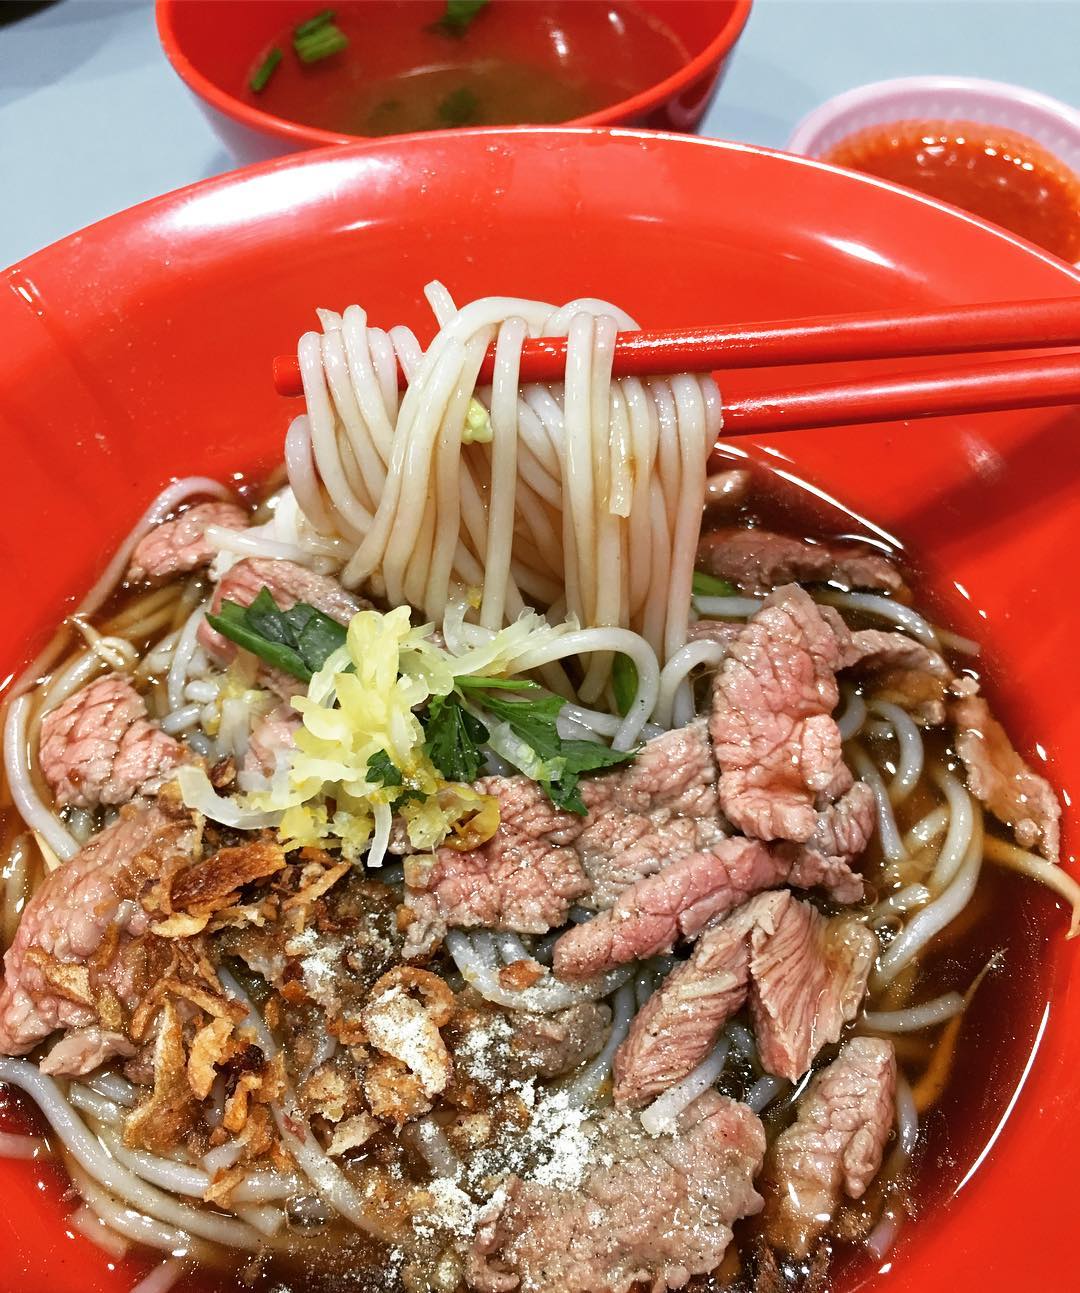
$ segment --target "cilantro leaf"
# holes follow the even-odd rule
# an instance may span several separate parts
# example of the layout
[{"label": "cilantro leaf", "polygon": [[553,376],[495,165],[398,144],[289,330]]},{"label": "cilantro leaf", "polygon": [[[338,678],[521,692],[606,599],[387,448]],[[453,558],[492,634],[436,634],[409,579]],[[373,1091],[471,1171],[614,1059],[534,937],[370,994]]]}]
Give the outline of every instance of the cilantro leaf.
[{"label": "cilantro leaf", "polygon": [[512,699],[487,694],[478,700],[486,712],[506,723],[517,738],[530,748],[540,761],[558,769],[551,776],[538,780],[556,807],[582,815],[587,811],[579,789],[581,774],[627,762],[635,756],[636,751],[616,751],[598,742],[583,740],[563,740],[558,733],[556,721],[565,703],[560,696],[546,695],[537,699]]},{"label": "cilantro leaf", "polygon": [[465,709],[456,696],[433,697],[421,721],[426,734],[425,751],[446,780],[470,782],[476,779],[484,763],[484,757],[479,747],[490,736],[486,725]]},{"label": "cilantro leaf", "polygon": [[391,799],[391,807],[395,808],[411,800],[422,800],[426,797],[424,793],[412,787],[405,787],[402,773],[386,752],[381,750],[370,756],[367,765],[367,777],[369,781],[380,784],[385,788],[403,787],[400,793]]},{"label": "cilantro leaf", "polygon": [[278,607],[265,585],[247,607],[226,599],[217,614],[206,614],[208,624],[223,635],[269,664],[305,682],[309,682],[315,671],[322,667],[328,657],[346,642],[346,628],[316,608],[300,602],[285,611]]}]

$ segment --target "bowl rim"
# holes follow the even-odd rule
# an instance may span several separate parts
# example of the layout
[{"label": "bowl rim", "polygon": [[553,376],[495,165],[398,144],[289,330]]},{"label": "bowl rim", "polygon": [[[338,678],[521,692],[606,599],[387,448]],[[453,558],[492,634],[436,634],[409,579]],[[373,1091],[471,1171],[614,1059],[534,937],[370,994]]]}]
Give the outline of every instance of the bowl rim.
[{"label": "bowl rim", "polygon": [[[275,137],[299,148],[365,143],[384,138],[403,138],[407,135],[367,136],[342,133],[303,124],[263,110],[224,90],[203,73],[187,56],[177,35],[174,18],[182,0],[155,0],[156,23],[160,44],[172,68],[199,99],[235,122],[266,136]],[[650,111],[680,93],[732,50],[746,25],[754,0],[731,0],[732,10],[714,37],[701,52],[671,75],[635,95],[594,112],[552,125],[603,126]],[[513,129],[505,126],[491,129]]]},{"label": "bowl rim", "polygon": [[[423,132],[373,138],[347,137],[347,143],[282,154],[198,179],[114,212],[48,243],[5,267],[3,272],[32,264],[37,258],[55,254],[66,246],[85,240],[88,235],[107,236],[126,223],[178,207],[191,198],[293,167],[342,160],[355,153],[415,145],[436,137],[442,140],[480,138],[506,142],[520,137],[543,136],[567,139],[635,139],[644,144],[733,152],[779,158],[785,163],[840,175],[848,181],[902,195],[907,200],[946,212],[952,218],[977,227],[1070,275],[1080,285],[1080,266],[1074,266],[1019,235],[956,206],[885,179],[837,165],[790,150],[672,130],[657,130],[640,127],[568,124],[466,127],[449,131]],[[157,0],[161,3],[175,3],[179,0]]]}]

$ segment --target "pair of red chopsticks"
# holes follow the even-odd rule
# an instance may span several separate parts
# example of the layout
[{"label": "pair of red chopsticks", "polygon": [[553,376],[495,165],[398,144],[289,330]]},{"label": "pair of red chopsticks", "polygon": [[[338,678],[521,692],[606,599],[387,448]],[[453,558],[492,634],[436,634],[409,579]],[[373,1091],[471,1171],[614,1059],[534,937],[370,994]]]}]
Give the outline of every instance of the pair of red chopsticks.
[{"label": "pair of red chopsticks", "polygon": [[[1080,296],[964,306],[923,311],[851,314],[746,325],[619,333],[615,346],[613,375],[619,377],[760,368],[839,361],[904,358],[986,351],[1040,349],[1080,345]],[[917,372],[789,387],[762,374],[724,400],[724,436],[955,414],[1080,403],[1080,352],[978,363],[964,362]],[[567,350],[564,337],[526,340],[521,357],[521,381],[545,382],[562,380]],[[280,395],[302,394],[298,362],[291,355],[274,360],[274,382]],[[494,358],[491,348],[480,370],[480,385],[491,380]]]}]

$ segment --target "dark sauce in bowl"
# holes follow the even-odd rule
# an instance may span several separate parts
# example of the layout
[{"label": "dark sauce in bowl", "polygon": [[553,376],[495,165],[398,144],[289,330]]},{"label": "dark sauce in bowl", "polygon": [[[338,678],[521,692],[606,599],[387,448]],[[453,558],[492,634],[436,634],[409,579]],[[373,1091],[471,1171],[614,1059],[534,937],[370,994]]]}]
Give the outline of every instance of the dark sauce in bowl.
[{"label": "dark sauce in bowl", "polygon": [[274,43],[284,55],[264,88],[257,93],[245,85],[244,100],[281,118],[338,133],[375,136],[476,125],[559,123],[586,115],[637,94],[678,71],[691,57],[677,35],[659,18],[627,0],[553,0],[493,0],[463,30],[455,31],[440,23],[446,5],[408,0],[373,0],[340,8],[334,21],[350,41],[346,50],[307,66],[293,52],[291,28],[285,28]]}]

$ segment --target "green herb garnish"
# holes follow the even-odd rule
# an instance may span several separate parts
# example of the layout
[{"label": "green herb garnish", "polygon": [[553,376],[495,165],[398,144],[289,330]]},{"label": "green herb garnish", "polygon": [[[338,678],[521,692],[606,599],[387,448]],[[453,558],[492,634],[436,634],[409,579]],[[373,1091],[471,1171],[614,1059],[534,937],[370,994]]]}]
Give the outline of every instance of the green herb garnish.
[{"label": "green herb garnish", "polygon": [[276,46],[271,48],[261,63],[252,74],[249,80],[249,87],[255,93],[262,93],[281,61],[283,56],[281,50]]},{"label": "green herb garnish", "polygon": [[488,739],[489,733],[485,724],[464,708],[457,697],[452,694],[446,697],[436,697],[431,700],[421,721],[425,731],[425,751],[446,780],[470,782],[476,779],[484,763],[484,756],[479,747]]},{"label": "green herb garnish", "polygon": [[286,611],[278,607],[268,588],[263,587],[255,599],[246,607],[229,600],[224,601],[218,614],[208,614],[206,618],[211,627],[267,663],[307,683],[333,652],[346,643],[346,628],[314,607],[304,603],[297,603]]},{"label": "green herb garnish", "polygon": [[727,597],[737,595],[738,591],[734,585],[727,581],[699,571],[695,571],[692,580],[692,593],[696,596],[706,596]]},{"label": "green herb garnish", "polygon": [[445,12],[442,18],[432,25],[432,29],[442,34],[457,38],[463,36],[473,21],[488,4],[490,0],[447,0]]},{"label": "green herb garnish", "polygon": [[336,12],[332,9],[326,9],[316,14],[316,15],[295,27],[293,34],[294,41],[308,37],[333,21]]},{"label": "green herb garnish", "polygon": [[344,50],[349,44],[348,38],[334,22],[335,10],[329,9],[321,12],[295,28],[293,34],[293,47],[300,60],[307,65],[329,57]]},{"label": "green herb garnish", "polygon": [[369,781],[381,785],[385,788],[404,787],[401,792],[391,800],[391,807],[395,808],[411,800],[422,800],[426,797],[423,792],[411,787],[405,787],[401,770],[395,765],[386,752],[381,750],[370,756],[367,765],[367,777]]},{"label": "green herb garnish", "polygon": [[437,106],[437,114],[440,122],[449,127],[458,127],[470,124],[476,121],[480,106],[479,98],[467,87],[463,86],[449,93]]},{"label": "green herb garnish", "polygon": [[516,699],[489,694],[476,698],[484,713],[505,722],[512,732],[528,749],[545,771],[534,777],[557,807],[582,815],[587,811],[579,790],[580,774],[627,762],[635,756],[636,751],[615,751],[599,742],[584,740],[564,740],[558,734],[556,721],[565,703],[561,697],[546,694],[536,699]]},{"label": "green herb garnish", "polygon": [[639,682],[637,669],[632,659],[626,655],[616,654],[613,660],[611,675],[612,689],[617,710],[622,717],[627,714],[637,694]]}]

